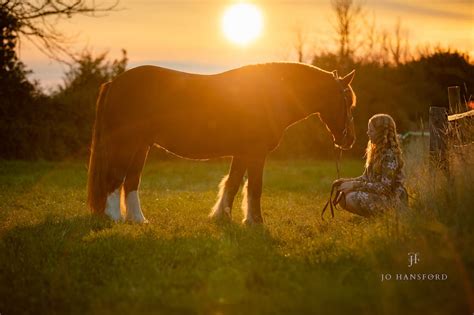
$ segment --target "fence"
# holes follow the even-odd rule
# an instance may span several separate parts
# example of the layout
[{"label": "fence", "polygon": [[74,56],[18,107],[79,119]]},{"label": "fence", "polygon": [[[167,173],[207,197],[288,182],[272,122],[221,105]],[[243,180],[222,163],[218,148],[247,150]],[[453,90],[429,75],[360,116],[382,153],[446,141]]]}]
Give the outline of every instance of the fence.
[{"label": "fence", "polygon": [[453,124],[474,117],[474,109],[470,110],[465,106],[466,102],[461,102],[459,86],[448,87],[449,107],[450,114],[449,116],[446,107],[430,107],[429,118],[430,142],[430,151],[431,161],[435,164],[441,166],[445,171],[449,172],[448,153],[448,140],[450,132],[454,128],[450,128],[450,124]]}]

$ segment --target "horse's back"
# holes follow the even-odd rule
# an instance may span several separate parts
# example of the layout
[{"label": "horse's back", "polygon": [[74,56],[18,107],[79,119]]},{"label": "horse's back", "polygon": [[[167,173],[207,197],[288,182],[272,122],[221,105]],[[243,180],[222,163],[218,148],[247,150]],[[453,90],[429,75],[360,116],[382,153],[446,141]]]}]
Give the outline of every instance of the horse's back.
[{"label": "horse's back", "polygon": [[143,66],[128,70],[113,81],[108,96],[108,109],[111,128],[127,131],[136,138],[144,138],[148,142],[154,142],[182,156],[206,157],[207,152],[214,156],[227,155],[245,151],[252,147],[267,150],[274,148],[278,143],[284,130],[288,125],[286,116],[294,110],[288,108],[294,103],[295,83],[288,79],[299,71],[306,72],[311,69],[307,66],[295,64],[264,64],[243,67],[212,75],[192,74],[154,66]]},{"label": "horse's back", "polygon": [[182,111],[196,119],[205,116],[209,118],[239,115],[245,115],[245,111],[255,112],[259,110],[257,105],[266,89],[260,74],[238,69],[212,75],[192,74],[155,66],[141,66],[128,70],[114,79],[108,97],[111,108],[121,112],[127,112],[133,109],[147,116],[162,115]]}]

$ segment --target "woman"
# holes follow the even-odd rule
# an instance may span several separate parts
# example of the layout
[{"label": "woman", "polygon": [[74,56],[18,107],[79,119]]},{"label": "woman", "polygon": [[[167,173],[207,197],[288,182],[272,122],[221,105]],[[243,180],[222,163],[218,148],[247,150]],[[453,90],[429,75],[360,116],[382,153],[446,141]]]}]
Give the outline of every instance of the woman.
[{"label": "woman", "polygon": [[407,204],[408,196],[404,184],[403,167],[404,163],[400,146],[397,136],[396,125],[392,117],[386,114],[377,114],[370,118],[367,132],[369,139],[366,151],[367,158],[363,175],[357,178],[341,179],[334,181],[338,191],[343,193],[340,204],[345,210],[365,217],[380,213],[389,208]]}]

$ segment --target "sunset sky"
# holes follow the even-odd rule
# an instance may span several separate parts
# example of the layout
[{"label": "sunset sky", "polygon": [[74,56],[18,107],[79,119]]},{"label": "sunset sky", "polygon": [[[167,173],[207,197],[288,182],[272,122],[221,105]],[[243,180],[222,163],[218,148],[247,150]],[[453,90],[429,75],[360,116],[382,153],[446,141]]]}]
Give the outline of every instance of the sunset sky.
[{"label": "sunset sky", "polygon": [[[118,57],[122,48],[127,49],[130,67],[145,64],[154,64],[186,71],[202,73],[217,72],[247,63],[281,60],[295,60],[292,48],[295,36],[295,29],[302,29],[307,37],[308,49],[314,52],[333,49],[335,44],[334,19],[329,0],[303,0],[287,1],[283,0],[241,1],[209,0],[205,1],[193,0],[121,0],[119,6],[121,10],[97,17],[76,16],[69,20],[59,22],[57,27],[74,38],[74,50],[80,51],[86,48],[96,53],[108,51],[111,58]],[[408,0],[364,0],[363,6],[366,17],[375,16],[378,29],[385,28],[392,31],[397,19],[401,18],[402,26],[407,32],[412,47],[429,44],[455,48],[474,56],[474,0],[421,0],[416,1]],[[222,26],[222,17],[229,6],[239,2],[250,2],[259,8],[263,18],[263,26],[260,36],[250,43],[244,46],[237,44],[226,38]],[[21,44],[20,57],[34,73],[33,77],[41,80],[43,86],[50,87],[60,83],[66,67],[49,60],[31,45],[25,39]]]}]

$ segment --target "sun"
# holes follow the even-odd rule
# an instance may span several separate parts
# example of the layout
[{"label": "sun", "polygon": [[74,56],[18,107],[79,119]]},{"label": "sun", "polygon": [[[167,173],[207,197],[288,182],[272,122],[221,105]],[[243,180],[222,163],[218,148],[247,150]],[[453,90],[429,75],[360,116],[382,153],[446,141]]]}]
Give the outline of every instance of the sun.
[{"label": "sun", "polygon": [[222,18],[222,29],[226,38],[234,43],[241,45],[246,45],[252,42],[261,35],[263,27],[263,18],[260,9],[255,5],[247,3],[238,3],[240,4],[235,4],[227,8]]}]

